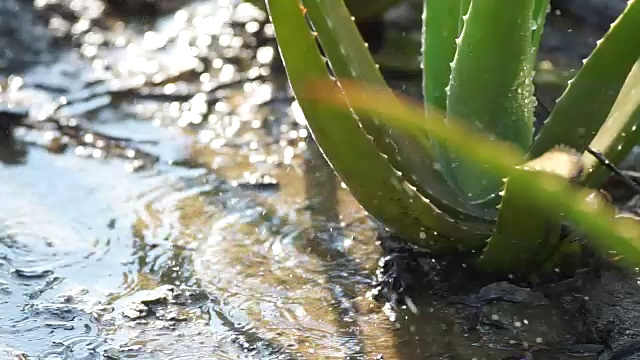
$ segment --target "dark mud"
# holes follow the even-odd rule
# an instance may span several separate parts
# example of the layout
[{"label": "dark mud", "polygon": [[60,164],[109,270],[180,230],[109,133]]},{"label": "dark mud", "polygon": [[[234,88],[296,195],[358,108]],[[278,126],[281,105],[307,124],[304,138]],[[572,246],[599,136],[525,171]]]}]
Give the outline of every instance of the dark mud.
[{"label": "dark mud", "polygon": [[[479,341],[494,348],[516,350],[520,351],[520,358],[535,359],[570,359],[575,358],[602,359],[637,359],[640,355],[638,324],[640,317],[638,302],[640,289],[637,275],[629,274],[609,265],[586,267],[572,275],[550,281],[532,283],[523,279],[510,278],[498,279],[481,276],[458,258],[436,258],[418,251],[402,241],[384,233],[380,239],[385,256],[378,271],[379,286],[374,293],[374,298],[414,310],[414,319],[420,319],[423,309],[418,304],[423,304],[425,299],[446,305],[456,329],[454,333],[473,339],[467,346],[473,347]],[[468,356],[481,354],[481,350],[473,350]],[[446,350],[439,355],[446,359]]]}]

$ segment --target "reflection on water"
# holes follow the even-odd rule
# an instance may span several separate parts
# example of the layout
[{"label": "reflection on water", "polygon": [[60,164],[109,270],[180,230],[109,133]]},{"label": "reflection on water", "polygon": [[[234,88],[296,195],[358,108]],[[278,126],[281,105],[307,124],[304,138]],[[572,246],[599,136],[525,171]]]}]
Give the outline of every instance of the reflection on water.
[{"label": "reflection on water", "polygon": [[[510,342],[513,351],[483,345],[500,344],[513,337],[498,338],[469,329],[457,309],[440,300],[418,298],[420,314],[403,307],[397,311],[368,299],[381,251],[376,242],[376,227],[334,176],[302,123],[291,115],[289,94],[269,68],[275,54],[272,28],[265,21],[265,14],[246,4],[235,8],[228,0],[194,2],[144,25],[104,16],[101,1],[35,1],[50,30],[50,36],[63,44],[56,63],[47,57],[38,58],[42,64],[1,81],[0,104],[29,109],[26,127],[18,127],[0,143],[0,354],[4,357],[22,353],[46,359],[189,359],[404,358],[499,358],[500,354],[519,354],[528,344]],[[553,325],[561,334],[564,322]],[[537,340],[540,334],[523,334]]]}]

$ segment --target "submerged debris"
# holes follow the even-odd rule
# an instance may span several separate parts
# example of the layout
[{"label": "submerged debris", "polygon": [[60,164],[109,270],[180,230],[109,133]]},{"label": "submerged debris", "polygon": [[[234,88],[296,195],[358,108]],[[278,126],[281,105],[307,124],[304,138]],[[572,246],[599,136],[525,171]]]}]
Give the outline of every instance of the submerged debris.
[{"label": "submerged debris", "polygon": [[464,298],[464,304],[474,305],[485,304],[498,301],[502,301],[514,303],[521,303],[533,305],[545,305],[550,303],[541,293],[533,292],[528,288],[523,288],[503,281],[490,284],[481,288],[479,292],[468,296]]},{"label": "submerged debris", "polygon": [[25,268],[16,268],[11,271],[15,276],[27,279],[35,279],[44,278],[49,276],[53,274],[53,270],[49,269]]},{"label": "submerged debris", "polygon": [[189,310],[184,306],[194,306],[208,298],[204,292],[199,290],[194,291],[169,285],[163,285],[151,290],[142,290],[130,295],[127,299],[122,311],[123,316],[131,320],[139,320],[152,316],[159,320],[178,322],[190,319]]},{"label": "submerged debris", "polygon": [[242,178],[232,181],[231,184],[233,186],[246,189],[265,190],[270,190],[277,189],[279,186],[278,182],[275,178],[271,176],[266,174],[254,173],[245,172]]},{"label": "submerged debris", "polygon": [[15,108],[0,104],[0,141],[6,141],[14,135],[14,129],[22,124],[24,120],[28,115],[28,109]]}]

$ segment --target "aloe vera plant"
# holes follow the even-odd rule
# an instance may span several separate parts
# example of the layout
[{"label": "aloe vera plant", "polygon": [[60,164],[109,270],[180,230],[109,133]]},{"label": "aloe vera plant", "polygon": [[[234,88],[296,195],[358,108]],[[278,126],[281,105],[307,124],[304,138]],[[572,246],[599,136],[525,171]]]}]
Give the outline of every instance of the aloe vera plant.
[{"label": "aloe vera plant", "polygon": [[[487,271],[531,273],[557,258],[564,248],[576,245],[563,240],[563,223],[569,223],[607,251],[615,251],[631,264],[640,258],[640,228],[633,219],[616,217],[615,211],[592,191],[602,185],[606,174],[601,164],[585,151],[594,148],[618,163],[639,140],[637,125],[640,118],[640,33],[635,28],[640,21],[640,0],[632,0],[589,57],[556,104],[539,135],[533,139],[534,86],[532,82],[536,54],[550,0],[424,0],[422,59],[423,63],[424,105],[419,108],[393,93],[383,79],[342,0],[266,0],[289,81],[313,135],[332,167],[367,211],[389,229],[418,246],[438,253],[465,250],[479,251],[478,264]],[[316,34],[326,58],[322,57],[316,43]]]}]

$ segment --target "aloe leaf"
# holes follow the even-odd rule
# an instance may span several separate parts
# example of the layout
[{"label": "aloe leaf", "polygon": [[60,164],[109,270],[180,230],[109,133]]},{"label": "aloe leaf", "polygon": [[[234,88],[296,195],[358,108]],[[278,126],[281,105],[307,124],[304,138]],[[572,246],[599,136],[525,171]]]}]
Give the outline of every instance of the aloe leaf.
[{"label": "aloe leaf", "polygon": [[423,83],[425,104],[429,107],[434,107],[446,112],[447,100],[447,88],[450,80],[451,66],[456,50],[456,41],[462,28],[462,16],[466,14],[470,1],[456,0],[424,0],[422,37]]},{"label": "aloe leaf", "polygon": [[512,175],[506,182],[495,232],[488,241],[486,247],[478,261],[478,265],[485,271],[506,274],[512,273],[525,274],[530,274],[534,272],[541,259],[537,257],[549,244],[556,241],[560,233],[561,225],[561,217],[559,213],[554,214],[550,213],[546,214],[539,212],[532,213],[530,205],[522,201],[522,193],[530,190],[528,186],[528,178],[516,175]]},{"label": "aloe leaf", "polygon": [[535,0],[534,7],[532,14],[532,31],[531,44],[532,48],[531,55],[531,66],[535,66],[536,57],[544,27],[544,24],[546,19],[546,15],[549,9],[550,4],[550,0]]},{"label": "aloe leaf", "polygon": [[302,0],[303,5],[312,24],[333,71],[340,78],[355,78],[381,89],[387,89],[388,87],[377,67],[343,0],[336,0],[329,2],[325,0]]},{"label": "aloe leaf", "polygon": [[[619,164],[640,141],[640,130],[638,126],[640,119],[640,61],[637,61],[629,74],[607,119],[590,144],[591,148],[601,152],[612,164]],[[584,181],[586,186],[597,188],[601,186],[608,176],[609,172],[604,165],[589,153],[584,153],[584,159],[587,171]]]},{"label": "aloe leaf", "polygon": [[528,171],[542,171],[554,174],[568,181],[575,179],[582,173],[583,167],[580,154],[574,151],[559,148],[550,151],[520,167],[521,172],[514,172],[506,182],[495,232],[489,240],[478,262],[480,267],[490,272],[505,273],[531,274],[539,270],[541,265],[553,255],[557,249],[562,223],[562,216],[560,212],[550,208],[545,212],[532,212],[528,203],[522,201],[523,193],[530,191],[528,185],[529,179],[521,173]]},{"label": "aloe leaf", "polygon": [[[531,62],[532,40],[531,22],[535,1],[531,0],[508,1],[500,0],[473,0],[465,20],[464,27],[458,41],[458,47],[452,66],[447,105],[447,116],[465,121],[473,131],[489,131],[495,138],[510,142],[521,149],[527,149],[530,145],[533,133],[533,114],[534,106],[532,77],[533,69]],[[479,201],[495,194],[502,186],[502,179],[490,175],[484,168],[488,164],[476,163],[465,163],[463,154],[452,152],[452,167],[448,169],[449,178],[470,201]]]},{"label": "aloe leaf", "polygon": [[[572,228],[565,227],[564,230],[573,230],[569,235],[562,238],[558,237],[553,238],[549,238],[550,242],[546,242],[547,246],[542,247],[536,258],[544,261],[536,271],[546,273],[563,269],[575,271],[583,265],[581,261],[583,252],[582,245],[588,237]],[[586,196],[583,200],[584,206],[600,210],[602,215],[609,219],[613,219],[615,214],[615,208],[611,206],[611,202],[609,197],[599,190],[593,190],[585,192]]]},{"label": "aloe leaf", "polygon": [[[406,133],[423,134],[424,141],[428,142],[427,136],[434,138],[463,155],[466,161],[485,165],[487,170],[495,176],[503,178],[512,176],[518,170],[516,166],[525,154],[512,143],[499,140],[493,140],[485,134],[469,131],[469,125],[449,117],[446,127],[437,121],[428,121],[421,106],[412,105],[410,100],[404,99],[399,95],[394,96],[348,82],[342,82],[342,87],[350,87],[360,95],[350,99],[350,107],[346,106],[339,95],[330,92],[332,85],[315,82],[307,85],[311,95],[310,101],[344,112],[349,112],[351,108],[366,112],[381,119],[391,126]],[[543,172],[526,172],[522,176],[528,191],[521,192],[521,201],[530,203],[530,212],[546,212],[550,209],[561,212],[564,218],[593,240],[593,244],[603,251],[615,251],[624,265],[637,266],[640,262],[640,223],[629,219],[610,219],[611,207],[600,208],[587,205],[584,200],[591,192],[587,189],[579,190],[565,180]],[[438,116],[436,111],[430,111],[428,116]]]},{"label": "aloe leaf", "polygon": [[[294,93],[306,118],[311,132],[330,164],[355,197],[370,214],[399,235],[434,251],[446,251],[457,250],[459,246],[470,247],[477,247],[484,236],[458,223],[437,209],[406,183],[403,179],[390,165],[361,127],[351,112],[334,111],[312,101],[313,91],[304,88],[305,82],[323,80],[331,84],[331,92],[338,96],[344,109],[349,107],[343,94],[329,76],[323,59],[309,30],[303,13],[304,9],[297,0],[268,0],[268,8],[275,30],[284,64]],[[450,241],[448,237],[459,237],[464,240],[458,243]]]},{"label": "aloe leaf", "polygon": [[625,81],[630,70],[640,56],[640,32],[637,27],[640,22],[640,0],[630,0],[626,8],[595,48],[578,73],[569,83],[563,95],[561,96],[531,148],[530,155],[535,157],[558,145],[565,145],[583,152],[592,140],[605,121]]},{"label": "aloe leaf", "polygon": [[[391,166],[402,173],[403,179],[436,207],[467,226],[476,228],[485,232],[490,231],[486,221],[492,221],[495,214],[494,209],[486,210],[471,207],[453,192],[438,170],[429,149],[405,136],[400,136],[376,119],[354,111],[367,135],[371,136],[379,151],[386,156]],[[386,84],[342,0],[302,0],[332,70],[338,78],[359,80],[384,91],[391,91]],[[344,91],[347,101],[351,95],[348,91]]]},{"label": "aloe leaf", "polygon": [[584,266],[584,249],[581,242],[577,241],[571,241],[565,238],[560,241],[557,248],[548,256],[549,260],[540,267],[539,273],[545,273],[549,274],[555,272],[560,272],[566,274],[572,274],[574,273]]},{"label": "aloe leaf", "polygon": [[472,0],[461,0],[460,15],[459,23],[458,28],[458,35],[461,33],[464,27],[464,19],[463,17],[467,15],[471,4]]},{"label": "aloe leaf", "polygon": [[[421,51],[423,71],[423,94],[425,105],[425,109],[436,108],[442,111],[446,111],[447,107],[448,88],[451,74],[451,67],[457,48],[456,41],[463,27],[463,17],[467,12],[470,5],[470,0],[424,0],[422,27],[422,47]],[[447,151],[436,141],[432,141],[431,146],[432,152],[439,165],[441,173],[446,176],[451,166],[451,159]],[[445,121],[436,117],[433,121]]]},{"label": "aloe leaf", "polygon": [[[584,201],[585,206],[591,207],[597,209],[604,210],[604,212],[608,218],[613,219],[616,215],[616,210],[614,207],[610,206],[612,203],[611,197],[603,191],[597,189],[590,191]],[[584,234],[574,230],[568,236],[565,242],[577,242],[582,241],[587,238]]]}]

